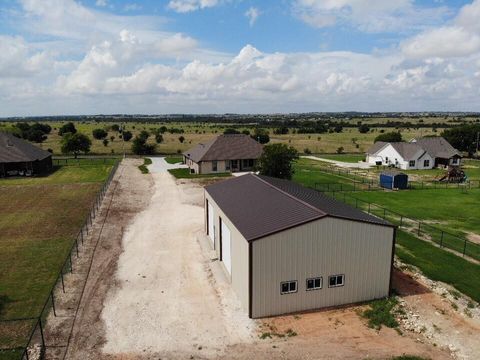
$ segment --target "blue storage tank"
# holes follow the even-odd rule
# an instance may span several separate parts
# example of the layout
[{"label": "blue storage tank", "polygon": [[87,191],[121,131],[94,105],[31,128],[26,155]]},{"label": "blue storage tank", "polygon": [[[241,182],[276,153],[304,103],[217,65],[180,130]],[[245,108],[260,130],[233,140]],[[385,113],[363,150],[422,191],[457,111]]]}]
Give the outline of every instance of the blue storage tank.
[{"label": "blue storage tank", "polygon": [[380,174],[380,186],[384,188],[391,189],[408,189],[408,175],[397,171],[385,171]]}]

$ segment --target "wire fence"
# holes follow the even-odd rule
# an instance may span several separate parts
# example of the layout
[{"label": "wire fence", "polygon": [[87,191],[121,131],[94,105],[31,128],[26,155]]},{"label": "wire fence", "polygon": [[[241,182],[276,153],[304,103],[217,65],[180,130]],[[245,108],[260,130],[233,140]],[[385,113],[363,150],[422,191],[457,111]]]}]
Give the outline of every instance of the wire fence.
[{"label": "wire fence", "polygon": [[[49,313],[52,312],[53,316],[57,317],[56,298],[55,294],[57,290],[65,293],[66,287],[65,277],[67,273],[75,274],[75,260],[81,257],[86,238],[91,230],[94,220],[98,214],[100,207],[112,180],[116,173],[120,162],[116,159],[107,179],[103,183],[95,198],[90,211],[86,217],[82,226],[75,238],[50,290],[48,295],[38,317],[3,320],[0,321],[2,330],[0,334],[2,338],[3,347],[0,351],[0,359],[18,359],[25,360],[40,359],[44,358],[46,348],[45,333],[46,320]],[[107,160],[111,160],[115,158],[107,158]]]},{"label": "wire fence", "polygon": [[474,243],[463,237],[451,233],[429,224],[423,221],[409,217],[381,206],[355,197],[345,192],[330,191],[332,192],[324,192],[335,199],[373,215],[383,219],[399,227],[423,237],[437,244],[442,248],[446,248],[454,251],[464,257],[467,256],[480,262],[480,244]]},{"label": "wire fence", "polygon": [[97,165],[102,164],[109,165],[113,165],[120,160],[118,157],[80,157],[76,158],[60,157],[56,157],[52,159],[52,164],[55,166],[78,166]]}]

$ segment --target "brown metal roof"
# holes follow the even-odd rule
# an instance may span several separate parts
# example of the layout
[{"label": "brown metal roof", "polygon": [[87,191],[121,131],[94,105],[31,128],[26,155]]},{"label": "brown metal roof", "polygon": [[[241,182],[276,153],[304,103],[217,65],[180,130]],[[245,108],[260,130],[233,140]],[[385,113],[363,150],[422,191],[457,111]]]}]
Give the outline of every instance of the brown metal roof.
[{"label": "brown metal roof", "polygon": [[446,140],[442,137],[424,137],[426,138],[421,138],[415,141],[414,143],[420,146],[430,155],[435,158],[443,158],[448,159],[457,156],[461,156],[461,154]]},{"label": "brown metal roof", "polygon": [[12,135],[12,134],[0,132],[0,163],[30,162],[38,160],[42,160],[53,155],[49,152],[41,149],[35,146],[24,140],[18,138]]},{"label": "brown metal roof", "polygon": [[199,144],[193,148],[183,153],[188,158],[189,158],[195,162],[219,160],[231,160],[254,159],[258,159],[261,155],[263,151],[263,146],[249,136],[242,134],[227,134],[225,135],[221,135],[214,139],[204,144]]},{"label": "brown metal roof", "polygon": [[234,225],[242,234],[247,241],[252,241],[280,231],[284,230],[325,217],[329,216],[387,226],[393,226],[387,222],[344,204],[314,190],[306,188],[290,181],[250,174],[219,182],[205,187],[206,191],[213,199]]}]

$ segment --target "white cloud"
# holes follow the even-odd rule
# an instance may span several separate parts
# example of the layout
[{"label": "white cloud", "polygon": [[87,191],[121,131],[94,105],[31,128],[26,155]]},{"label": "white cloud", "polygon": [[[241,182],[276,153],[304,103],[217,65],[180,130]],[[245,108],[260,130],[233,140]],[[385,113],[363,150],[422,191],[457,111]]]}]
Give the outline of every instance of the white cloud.
[{"label": "white cloud", "polygon": [[99,7],[106,7],[108,5],[108,1],[106,0],[96,0],[96,1],[95,5]]},{"label": "white cloud", "polygon": [[464,6],[451,25],[428,30],[423,32],[411,39],[406,40],[402,45],[402,50],[408,57],[417,58],[440,57],[462,57],[480,53],[480,22],[477,20],[480,19],[480,0],[474,0],[472,4]]},{"label": "white cloud", "polygon": [[261,13],[259,9],[255,7],[250,7],[245,13],[244,15],[249,19],[249,25],[252,27],[254,25]]},{"label": "white cloud", "polygon": [[136,3],[130,3],[125,5],[123,9],[125,11],[137,11],[142,9],[142,6]]},{"label": "white cloud", "polygon": [[168,8],[180,13],[185,13],[216,6],[220,3],[220,0],[171,0],[168,4]]},{"label": "white cloud", "polygon": [[408,31],[417,30],[432,25],[438,24],[448,13],[448,9],[444,7],[427,8],[415,6],[414,0],[397,0],[393,1],[377,0],[294,0],[292,9],[295,16],[311,26],[319,28],[329,27],[337,24],[348,25],[355,27],[365,32],[377,33],[378,32]]}]

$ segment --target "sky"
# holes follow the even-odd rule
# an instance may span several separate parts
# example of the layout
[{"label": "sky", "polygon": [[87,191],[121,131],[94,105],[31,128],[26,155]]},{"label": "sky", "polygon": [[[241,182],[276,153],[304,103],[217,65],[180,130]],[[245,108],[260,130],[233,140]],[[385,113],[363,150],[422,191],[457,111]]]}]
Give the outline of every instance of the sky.
[{"label": "sky", "polygon": [[480,0],[394,0],[67,0],[0,0],[0,116],[27,116],[91,114],[243,113],[277,113],[327,111],[480,111]]}]

